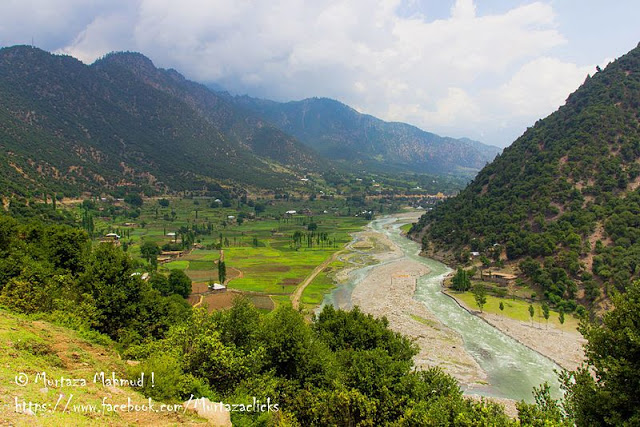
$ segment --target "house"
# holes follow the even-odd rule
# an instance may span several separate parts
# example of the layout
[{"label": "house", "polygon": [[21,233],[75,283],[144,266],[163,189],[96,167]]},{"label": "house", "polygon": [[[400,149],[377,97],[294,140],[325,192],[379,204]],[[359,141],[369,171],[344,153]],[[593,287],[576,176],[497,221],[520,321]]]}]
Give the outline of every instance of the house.
[{"label": "house", "polygon": [[289,210],[284,213],[290,215],[294,215],[298,212],[295,210]]},{"label": "house", "polygon": [[517,275],[501,272],[492,271],[488,270],[483,270],[485,271],[481,271],[481,280],[492,282],[504,285],[508,285],[515,281],[518,277]]},{"label": "house", "polygon": [[214,292],[225,292],[226,290],[226,286],[223,285],[218,283],[214,283],[210,285],[209,284],[209,289]]},{"label": "house", "polygon": [[120,246],[120,236],[115,233],[109,233],[104,236],[104,237],[100,239],[100,243],[111,244],[117,247]]},{"label": "house", "polygon": [[173,251],[169,250],[170,251],[163,251],[161,252],[161,256],[167,256],[176,258],[181,256],[184,255],[184,251],[178,250]]}]

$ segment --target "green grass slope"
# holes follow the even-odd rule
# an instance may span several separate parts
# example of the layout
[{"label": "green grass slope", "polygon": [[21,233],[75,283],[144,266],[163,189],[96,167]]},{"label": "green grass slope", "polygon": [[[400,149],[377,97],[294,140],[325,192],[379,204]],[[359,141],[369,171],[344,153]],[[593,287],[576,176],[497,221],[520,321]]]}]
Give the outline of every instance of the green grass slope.
[{"label": "green grass slope", "polygon": [[[120,426],[135,425],[159,426],[166,425],[205,425],[204,421],[179,408],[170,408],[157,401],[149,408],[149,400],[136,391],[136,387],[107,384],[110,378],[121,380],[136,380],[127,374],[127,366],[109,346],[113,343],[94,333],[85,335],[44,321],[35,321],[0,310],[0,425],[35,425],[50,426],[71,425],[75,426],[104,425]],[[105,384],[100,375],[104,372]]]}]

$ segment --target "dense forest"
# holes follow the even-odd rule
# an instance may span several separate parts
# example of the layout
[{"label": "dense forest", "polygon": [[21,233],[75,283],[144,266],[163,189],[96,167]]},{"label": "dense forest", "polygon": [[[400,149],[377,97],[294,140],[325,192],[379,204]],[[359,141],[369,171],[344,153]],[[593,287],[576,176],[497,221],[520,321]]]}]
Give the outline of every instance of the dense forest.
[{"label": "dense forest", "polygon": [[638,231],[640,223],[640,125],[640,46],[588,78],[577,91],[569,96],[564,106],[529,129],[492,163],[486,166],[460,195],[443,203],[422,217],[412,230],[413,237],[421,239],[424,251],[431,252],[446,250],[455,255],[460,262],[466,262],[470,251],[480,252],[485,258],[517,263],[524,279],[540,287],[548,301],[567,311],[575,310],[577,302],[596,307],[616,291],[624,291],[631,282],[640,276],[640,243]]}]

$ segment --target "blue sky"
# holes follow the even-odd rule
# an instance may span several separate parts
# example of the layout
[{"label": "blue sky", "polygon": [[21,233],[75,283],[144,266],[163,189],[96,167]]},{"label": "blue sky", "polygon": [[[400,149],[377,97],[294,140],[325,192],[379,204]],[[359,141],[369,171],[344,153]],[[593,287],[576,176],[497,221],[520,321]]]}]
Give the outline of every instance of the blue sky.
[{"label": "blue sky", "polygon": [[640,39],[640,2],[628,0],[606,2],[589,0],[500,1],[496,0],[268,0],[54,0],[3,0],[0,4],[0,46],[34,43],[45,50],[72,55],[89,64],[109,51],[136,50],[151,58],[158,67],[175,68],[190,79],[206,83],[217,83],[232,92],[285,101],[320,95],[337,99],[363,112],[388,120],[408,122],[426,130],[448,136],[467,137],[506,147],[532,123],[556,110],[598,65],[602,66],[637,46]]}]

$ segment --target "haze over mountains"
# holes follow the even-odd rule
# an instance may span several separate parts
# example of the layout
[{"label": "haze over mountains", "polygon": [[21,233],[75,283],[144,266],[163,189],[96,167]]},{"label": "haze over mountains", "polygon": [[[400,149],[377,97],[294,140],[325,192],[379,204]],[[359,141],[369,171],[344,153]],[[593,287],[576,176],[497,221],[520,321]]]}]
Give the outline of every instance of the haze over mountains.
[{"label": "haze over mountains", "polygon": [[211,91],[204,86],[187,80],[175,70],[157,69],[148,58],[136,53],[112,53],[88,66],[71,57],[54,55],[33,47],[17,46],[0,50],[0,143],[2,147],[1,183],[5,194],[47,190],[76,194],[83,191],[108,191],[122,186],[154,192],[202,188],[213,183],[236,183],[266,188],[278,188],[299,180],[300,175],[345,169],[346,165],[374,171],[405,171],[469,175],[491,160],[500,149],[469,141],[438,137],[405,124],[388,123],[363,115],[336,101],[316,99],[286,104],[232,97]]},{"label": "haze over mountains", "polygon": [[457,139],[439,136],[404,123],[386,122],[369,115],[359,113],[350,107],[335,100],[324,98],[312,98],[294,102],[280,103],[243,96],[234,98],[237,102],[261,115],[282,130],[294,136],[326,157],[351,167],[382,171],[410,171],[422,173],[466,173],[472,176],[489,161],[501,152],[499,148],[468,139]]}]

